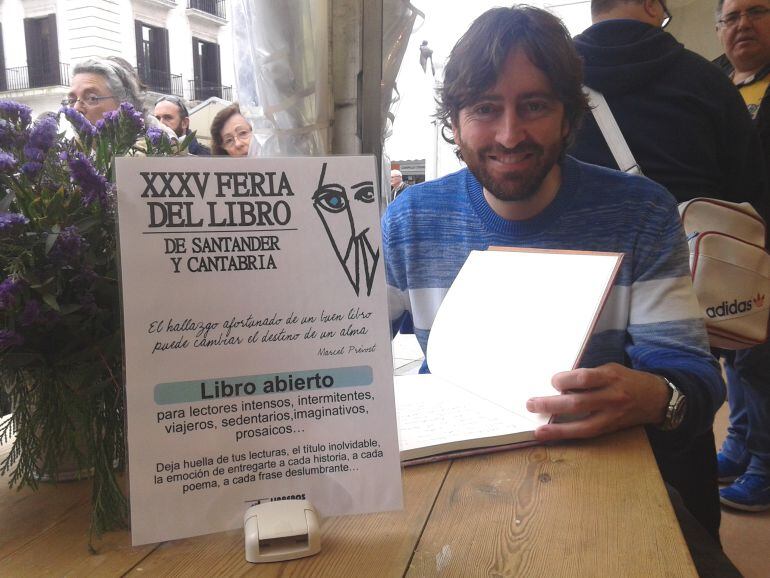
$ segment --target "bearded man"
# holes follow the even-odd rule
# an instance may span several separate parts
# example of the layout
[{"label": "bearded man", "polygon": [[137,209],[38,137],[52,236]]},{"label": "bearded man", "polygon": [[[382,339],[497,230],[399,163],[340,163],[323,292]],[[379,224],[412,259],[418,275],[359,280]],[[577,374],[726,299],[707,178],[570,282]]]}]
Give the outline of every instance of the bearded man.
[{"label": "bearded man", "polygon": [[[532,7],[495,8],[481,15],[453,48],[445,69],[445,80],[440,92],[438,117],[443,122],[445,138],[455,145],[467,168],[437,180],[412,186],[390,204],[383,218],[383,243],[393,331],[397,330],[405,314],[411,313],[417,338],[424,352],[437,309],[470,251],[502,246],[625,253],[622,266],[578,369],[553,376],[554,396],[529,399],[526,409],[536,413],[582,415],[577,420],[540,426],[534,434],[539,441],[585,438],[644,424],[656,454],[680,455],[705,451],[692,442],[711,430],[715,413],[725,399],[724,383],[715,359],[710,354],[706,331],[691,284],[686,241],[674,198],[661,186],[647,179],[579,162],[564,153],[588,107],[582,89],[582,65],[566,29],[554,15]],[[527,327],[512,327],[510,331],[526,331]],[[420,371],[428,372],[429,357]]]}]

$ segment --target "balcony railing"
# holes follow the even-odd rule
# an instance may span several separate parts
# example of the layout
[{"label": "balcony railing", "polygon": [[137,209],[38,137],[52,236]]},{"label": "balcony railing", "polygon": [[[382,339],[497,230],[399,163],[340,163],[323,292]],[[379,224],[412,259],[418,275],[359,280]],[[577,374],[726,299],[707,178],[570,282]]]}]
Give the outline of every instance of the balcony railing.
[{"label": "balcony railing", "polygon": [[224,86],[208,82],[195,80],[189,80],[189,100],[204,100],[213,96],[229,101],[232,100],[232,86]]},{"label": "balcony railing", "polygon": [[61,63],[44,63],[43,65],[35,66],[28,66],[0,69],[2,76],[0,76],[0,91],[12,91],[53,86],[69,86],[70,82],[69,71],[69,64]]},{"label": "balcony railing", "polygon": [[147,86],[151,90],[159,93],[183,97],[183,84],[182,75],[177,75],[164,71],[140,67],[136,69],[138,76]]},{"label": "balcony railing", "polygon": [[218,17],[222,19],[226,19],[226,15],[225,0],[187,0],[187,9],[195,9]]}]

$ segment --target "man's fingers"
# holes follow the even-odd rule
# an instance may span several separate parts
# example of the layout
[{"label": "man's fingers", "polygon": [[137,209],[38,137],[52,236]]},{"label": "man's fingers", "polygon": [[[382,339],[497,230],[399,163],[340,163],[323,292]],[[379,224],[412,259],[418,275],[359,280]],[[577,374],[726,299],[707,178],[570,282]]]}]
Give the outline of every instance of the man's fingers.
[{"label": "man's fingers", "polygon": [[533,413],[550,414],[581,414],[593,411],[599,407],[602,402],[602,397],[598,392],[582,393],[578,390],[569,393],[553,396],[531,398],[527,401],[526,406],[527,410]]},{"label": "man's fingers", "polygon": [[582,368],[555,374],[552,379],[552,384],[557,391],[565,392],[579,390],[592,389],[605,386],[609,383],[609,377],[606,372],[599,368]]},{"label": "man's fingers", "polygon": [[534,433],[536,439],[540,442],[553,441],[569,439],[576,439],[591,438],[610,431],[609,425],[604,415],[598,413],[577,421],[562,423],[553,423],[544,425],[537,428]]}]

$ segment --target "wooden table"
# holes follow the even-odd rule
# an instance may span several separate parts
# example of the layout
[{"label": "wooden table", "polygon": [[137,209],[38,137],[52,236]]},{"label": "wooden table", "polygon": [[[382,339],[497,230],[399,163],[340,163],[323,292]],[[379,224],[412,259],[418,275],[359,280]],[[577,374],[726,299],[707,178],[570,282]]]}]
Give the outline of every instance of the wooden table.
[{"label": "wooden table", "polygon": [[132,548],[128,532],[110,532],[97,544],[98,554],[90,554],[87,548],[90,489],[88,481],[41,486],[39,492],[9,490],[6,478],[0,478],[0,576],[117,576],[125,574],[151,576],[236,576],[245,574],[288,577],[463,576],[509,576],[534,577],[697,576],[642,428],[634,429],[589,441],[523,449],[406,468],[404,474],[405,509],[399,512],[333,518],[323,521],[322,551],[318,556],[290,562],[255,565],[245,562],[242,530]]}]

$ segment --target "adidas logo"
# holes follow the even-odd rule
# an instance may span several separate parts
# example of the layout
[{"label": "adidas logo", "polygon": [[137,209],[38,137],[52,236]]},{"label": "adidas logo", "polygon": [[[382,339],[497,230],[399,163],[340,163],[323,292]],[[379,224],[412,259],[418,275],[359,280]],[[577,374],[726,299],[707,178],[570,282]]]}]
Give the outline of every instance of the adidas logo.
[{"label": "adidas logo", "polygon": [[765,295],[761,294],[758,293],[752,300],[755,307],[759,308],[763,307],[765,298]]},{"label": "adidas logo", "polygon": [[737,299],[732,302],[723,301],[720,305],[706,308],[706,313],[709,318],[714,319],[720,317],[726,317],[748,312],[752,310],[753,299],[739,301]]}]

